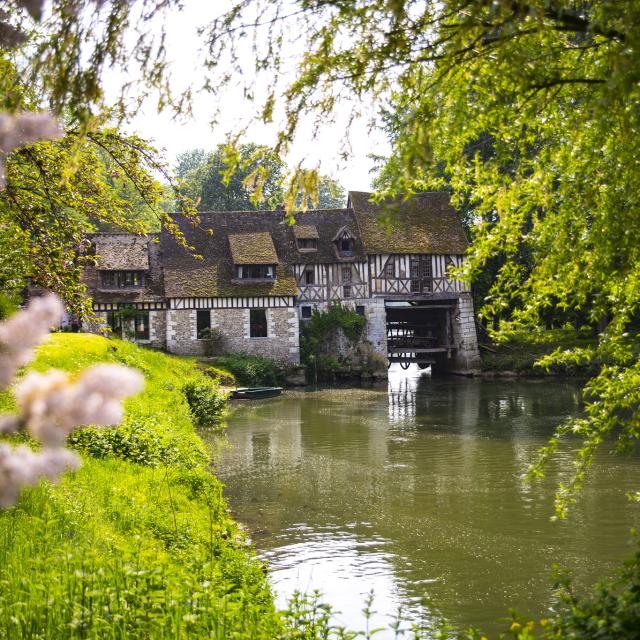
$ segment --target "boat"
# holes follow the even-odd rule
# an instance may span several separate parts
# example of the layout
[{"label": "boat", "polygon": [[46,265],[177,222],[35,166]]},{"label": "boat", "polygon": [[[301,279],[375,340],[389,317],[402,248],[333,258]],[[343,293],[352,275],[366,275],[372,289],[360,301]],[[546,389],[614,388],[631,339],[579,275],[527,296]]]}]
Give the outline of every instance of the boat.
[{"label": "boat", "polygon": [[283,389],[282,387],[257,387],[253,388],[242,387],[234,389],[231,395],[232,399],[259,399],[278,396],[282,393]]}]

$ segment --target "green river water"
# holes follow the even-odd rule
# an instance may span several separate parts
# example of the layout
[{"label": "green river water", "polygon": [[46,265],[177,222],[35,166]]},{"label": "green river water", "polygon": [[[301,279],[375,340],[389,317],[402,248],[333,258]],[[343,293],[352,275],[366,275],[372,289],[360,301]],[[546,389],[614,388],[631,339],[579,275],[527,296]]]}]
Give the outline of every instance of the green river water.
[{"label": "green river water", "polygon": [[640,460],[636,457],[621,458],[604,452],[599,456],[578,503],[566,522],[551,522],[553,495],[558,482],[567,476],[575,443],[566,444],[541,483],[527,487],[519,477],[560,420],[580,412],[580,386],[572,381],[505,381],[421,376],[416,372],[392,371],[388,386],[287,392],[278,398],[234,404],[227,435],[215,465],[235,516],[246,525],[259,554],[269,563],[272,582],[281,606],[294,590],[320,589],[337,611],[335,621],[357,630],[365,627],[361,611],[365,594],[374,590],[375,625],[388,623],[401,603],[409,620],[442,615],[454,624],[478,626],[490,634],[506,626],[498,621],[512,607],[525,614],[544,618],[552,604],[550,575],[553,562],[571,570],[582,587],[610,574],[622,558],[631,554],[630,529],[640,523],[640,505],[628,502],[625,493],[640,488]]}]

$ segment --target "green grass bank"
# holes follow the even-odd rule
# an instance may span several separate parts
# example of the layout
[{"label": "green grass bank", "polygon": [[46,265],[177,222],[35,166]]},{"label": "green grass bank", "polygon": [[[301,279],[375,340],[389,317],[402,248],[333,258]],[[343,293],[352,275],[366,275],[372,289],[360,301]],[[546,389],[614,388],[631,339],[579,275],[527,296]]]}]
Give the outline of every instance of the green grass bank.
[{"label": "green grass bank", "polygon": [[[273,638],[279,636],[283,625],[275,610],[262,565],[254,559],[226,506],[218,480],[207,470],[210,455],[197,434],[182,388],[190,381],[197,389],[212,382],[190,360],[145,350],[130,343],[84,334],[55,334],[39,350],[32,368],[39,370],[54,368],[75,372],[97,362],[115,362],[140,369],[146,377],[146,391],[126,402],[126,417],[121,428],[102,431],[90,429],[73,436],[72,443],[81,453],[85,464],[76,472],[67,474],[59,485],[44,484],[24,492],[16,506],[0,513],[0,637],[16,639],[29,638]],[[0,411],[10,409],[13,402],[10,393],[0,394]]]}]

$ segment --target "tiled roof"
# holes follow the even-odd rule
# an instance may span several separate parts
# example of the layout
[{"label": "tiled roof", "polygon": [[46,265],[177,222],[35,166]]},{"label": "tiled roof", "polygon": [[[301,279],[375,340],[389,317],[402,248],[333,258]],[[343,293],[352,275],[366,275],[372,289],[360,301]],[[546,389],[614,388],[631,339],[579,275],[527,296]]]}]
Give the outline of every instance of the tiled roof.
[{"label": "tiled roof", "polygon": [[[464,231],[456,212],[450,204],[448,193],[434,192],[416,194],[406,199],[402,196],[393,200],[389,199],[380,204],[370,202],[371,194],[366,192],[349,192],[348,204],[352,207],[358,222],[363,242],[369,254],[384,253],[427,254],[431,253],[444,254],[463,254],[468,244]],[[382,219],[391,219],[390,227],[381,222]]]},{"label": "tiled roof", "polygon": [[[357,220],[352,210],[348,209],[327,209],[295,213],[296,224],[290,227],[290,232],[289,236],[292,255],[294,262],[305,264],[366,261],[365,248],[360,237]],[[317,251],[304,250],[299,251],[296,241],[298,227],[314,227],[318,234]],[[354,247],[354,255],[348,258],[340,257],[337,252],[337,246],[334,241],[339,232],[345,228],[355,240]]]},{"label": "tiled roof", "polygon": [[[198,259],[188,250],[179,246],[170,234],[163,231],[161,235],[164,270],[165,296],[170,297],[271,296],[294,296],[297,292],[290,253],[293,240],[289,241],[290,228],[284,220],[283,211],[255,211],[251,212],[217,212],[200,214],[200,222],[196,228],[182,218],[175,218],[189,243],[202,258]],[[251,282],[243,283],[236,279],[234,259],[230,240],[232,236],[249,236],[255,238],[271,237],[267,264],[276,264],[276,278],[272,281]],[[252,260],[257,259],[254,252]]]},{"label": "tiled roof", "polygon": [[318,239],[319,237],[318,231],[315,225],[305,224],[297,224],[292,227],[295,239]]},{"label": "tiled roof", "polygon": [[278,258],[271,234],[268,232],[260,232],[256,233],[251,233],[231,234],[228,236],[232,260],[235,265],[246,265],[250,264],[259,265],[270,265],[277,264]]},{"label": "tiled roof", "polygon": [[95,234],[92,238],[97,256],[97,270],[149,270],[148,237],[125,234]]},{"label": "tiled roof", "polygon": [[[128,234],[97,233],[87,236],[91,243],[87,253],[99,255],[97,267],[87,266],[82,278],[92,293],[93,301],[103,303],[115,302],[132,303],[158,301],[164,300],[164,293],[159,238],[159,234],[149,234],[145,236],[136,236]],[[102,288],[100,270],[123,270],[127,271],[142,270],[146,271],[145,287],[137,288],[109,289]],[[144,256],[144,263],[140,256]]]}]

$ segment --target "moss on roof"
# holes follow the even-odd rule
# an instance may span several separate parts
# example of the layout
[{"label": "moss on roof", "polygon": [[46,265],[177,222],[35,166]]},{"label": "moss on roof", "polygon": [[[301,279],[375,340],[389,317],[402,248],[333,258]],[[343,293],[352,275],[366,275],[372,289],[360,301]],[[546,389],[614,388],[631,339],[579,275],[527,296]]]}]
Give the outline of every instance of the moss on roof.
[{"label": "moss on roof", "polygon": [[465,252],[468,244],[464,231],[456,212],[450,204],[448,193],[436,192],[416,194],[408,198],[401,196],[395,199],[388,199],[379,205],[370,202],[371,194],[366,192],[349,192],[349,204],[353,209],[357,218],[364,245],[368,254],[385,253],[428,254],[461,254]]},{"label": "moss on roof", "polygon": [[299,224],[295,224],[293,227],[294,238],[299,239],[318,239],[319,237],[318,231],[315,225]]},{"label": "moss on roof", "polygon": [[270,265],[277,264],[278,258],[271,234],[267,232],[231,234],[228,237],[233,263],[236,265],[245,265],[249,264],[264,265]]},{"label": "moss on roof", "polygon": [[[261,212],[220,212],[200,214],[200,222],[196,228],[181,217],[176,218],[188,242],[203,259],[199,260],[188,250],[179,246],[170,234],[162,232],[165,295],[169,297],[274,296],[292,296],[298,294],[291,261],[288,256],[289,246],[286,238],[290,232],[281,212]],[[235,264],[276,264],[276,278],[272,281],[250,282],[240,282],[236,279]],[[232,250],[238,245],[236,257],[232,256]],[[234,263],[235,259],[246,259],[250,261]]]},{"label": "moss on roof", "polygon": [[97,269],[102,270],[149,270],[148,244],[149,240],[148,236],[139,236],[128,234],[94,234],[91,238],[94,245],[97,258]]}]

